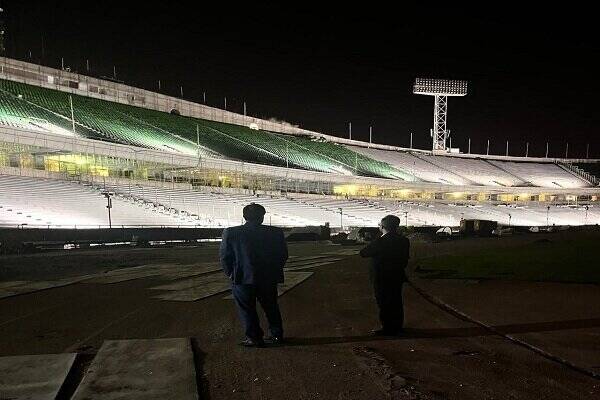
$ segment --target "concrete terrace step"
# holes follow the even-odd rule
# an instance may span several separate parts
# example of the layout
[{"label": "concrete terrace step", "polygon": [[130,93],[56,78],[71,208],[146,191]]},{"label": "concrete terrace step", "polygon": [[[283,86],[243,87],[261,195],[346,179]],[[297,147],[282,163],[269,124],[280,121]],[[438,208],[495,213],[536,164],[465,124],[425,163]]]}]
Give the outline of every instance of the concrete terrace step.
[{"label": "concrete terrace step", "polygon": [[111,400],[115,399],[146,400],[162,400],[166,399],[187,400],[197,400],[198,396],[193,355],[190,340],[186,338],[175,338],[171,339],[125,340],[113,340],[105,341],[89,368],[73,396],[72,400]]}]

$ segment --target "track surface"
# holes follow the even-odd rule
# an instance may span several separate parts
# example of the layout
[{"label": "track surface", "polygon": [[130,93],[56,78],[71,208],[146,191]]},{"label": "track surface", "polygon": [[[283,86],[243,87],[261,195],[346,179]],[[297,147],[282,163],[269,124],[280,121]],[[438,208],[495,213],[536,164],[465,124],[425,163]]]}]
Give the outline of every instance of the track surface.
[{"label": "track surface", "polygon": [[[289,343],[281,348],[245,349],[237,346],[241,332],[232,302],[219,295],[192,302],[174,302],[155,299],[150,288],[163,283],[150,277],[111,284],[82,283],[0,299],[0,356],[76,352],[80,354],[75,380],[79,380],[105,339],[192,338],[200,397],[207,399],[443,399],[582,399],[600,397],[600,382],[540,356],[478,326],[455,317],[430,303],[409,286],[405,288],[407,335],[396,339],[373,339],[368,332],[377,327],[376,310],[369,285],[366,264],[358,256],[346,256],[341,262],[313,268],[314,275],[282,296],[280,301]],[[417,284],[445,301],[479,319],[583,366],[599,372],[600,310],[598,285],[547,284],[518,282],[478,282],[416,280]],[[182,264],[216,261],[214,245],[193,249],[114,250],[2,258],[2,280],[55,279],[156,262],[177,262]],[[481,239],[457,243],[413,244],[415,262],[422,255],[450,252],[458,246],[495,246],[503,250],[530,239],[526,237],[501,240]],[[307,256],[332,251],[332,246],[312,244],[291,244],[291,255]]]}]

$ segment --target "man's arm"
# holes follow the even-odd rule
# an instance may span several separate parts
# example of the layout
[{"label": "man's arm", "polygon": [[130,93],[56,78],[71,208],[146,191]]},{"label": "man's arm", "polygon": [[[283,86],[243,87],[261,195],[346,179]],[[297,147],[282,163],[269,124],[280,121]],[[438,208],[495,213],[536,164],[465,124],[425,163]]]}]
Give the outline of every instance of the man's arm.
[{"label": "man's arm", "polygon": [[222,239],[219,251],[221,265],[223,270],[226,275],[230,278],[232,277],[235,257],[230,241],[230,234],[229,229],[223,229]]},{"label": "man's arm", "polygon": [[279,230],[279,235],[278,233],[280,243],[282,250],[282,264],[283,266],[286,262],[288,258],[288,252],[287,243],[286,243],[284,234],[283,230]]},{"label": "man's arm", "polygon": [[373,257],[380,253],[380,240],[376,239],[372,241],[365,247],[359,253],[361,257]]}]

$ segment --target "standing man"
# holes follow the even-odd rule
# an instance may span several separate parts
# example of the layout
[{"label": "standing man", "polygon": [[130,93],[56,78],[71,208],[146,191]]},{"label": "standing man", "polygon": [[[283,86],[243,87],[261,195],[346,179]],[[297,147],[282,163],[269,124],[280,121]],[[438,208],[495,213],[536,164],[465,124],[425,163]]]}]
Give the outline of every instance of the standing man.
[{"label": "standing man", "polygon": [[398,335],[402,332],[404,317],[402,293],[403,283],[407,281],[405,270],[409,257],[409,240],[398,232],[400,220],[397,216],[387,215],[381,221],[379,225],[382,236],[372,241],[360,251],[360,256],[372,258],[372,263],[370,271],[370,276],[379,310],[379,318],[381,322],[382,328],[373,332],[375,335],[382,336]]},{"label": "standing man", "polygon": [[283,339],[283,333],[282,320],[277,301],[277,284],[284,281],[283,268],[288,257],[288,253],[283,231],[279,228],[262,225],[265,213],[264,207],[258,204],[252,203],[243,208],[243,216],[246,221],[244,225],[224,229],[220,249],[220,258],[222,267],[225,273],[232,281],[232,293],[241,319],[245,329],[246,339],[240,344],[247,347],[264,347],[263,334],[256,308],[256,300],[260,303],[267,317],[271,337],[266,340],[279,345]]}]

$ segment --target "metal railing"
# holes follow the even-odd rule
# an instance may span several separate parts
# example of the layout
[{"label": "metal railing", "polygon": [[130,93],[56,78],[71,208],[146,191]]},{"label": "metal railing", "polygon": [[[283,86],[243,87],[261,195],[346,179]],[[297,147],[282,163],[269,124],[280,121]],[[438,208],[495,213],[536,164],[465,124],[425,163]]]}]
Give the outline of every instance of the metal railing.
[{"label": "metal railing", "polygon": [[[98,224],[98,225],[91,224],[83,225],[78,224],[74,225],[38,224],[29,224],[26,223],[22,224],[0,224],[0,228],[34,229],[110,229],[109,225]],[[143,228],[166,229],[171,229],[175,228],[179,229],[188,228],[223,228],[223,225],[211,225],[213,226],[199,224],[193,225],[117,225],[113,224],[111,229],[139,229]]]},{"label": "metal railing", "polygon": [[571,163],[559,163],[557,162],[556,164],[565,168],[574,174],[596,186],[600,183],[599,179],[595,176],[582,169],[575,165]]}]

